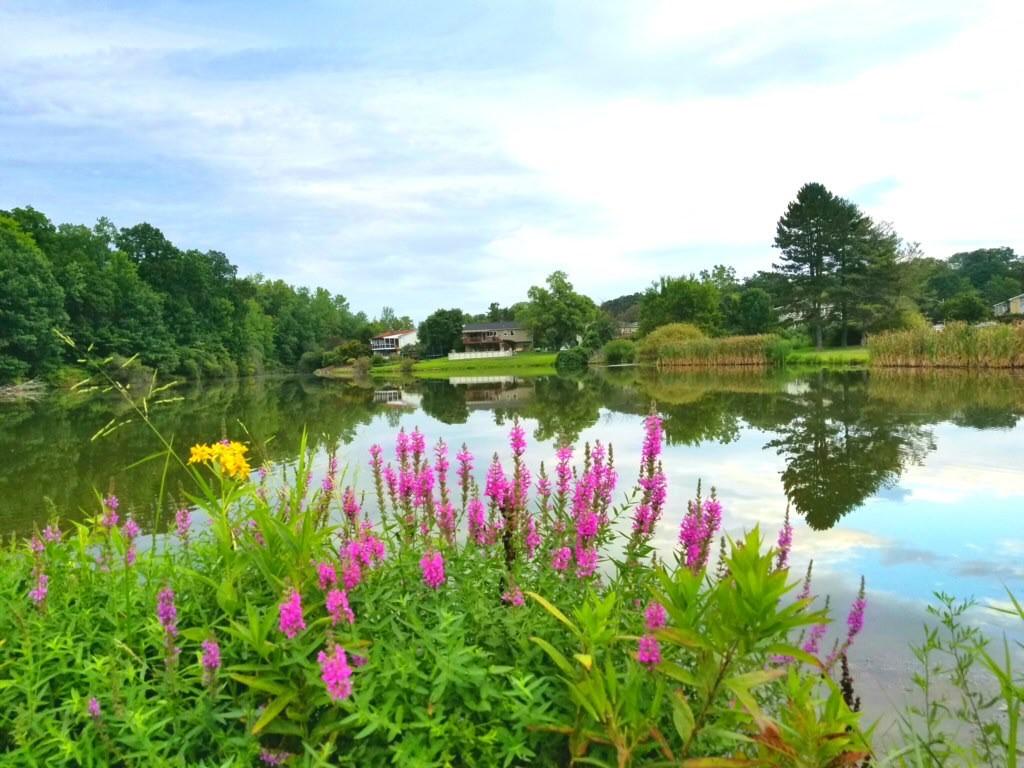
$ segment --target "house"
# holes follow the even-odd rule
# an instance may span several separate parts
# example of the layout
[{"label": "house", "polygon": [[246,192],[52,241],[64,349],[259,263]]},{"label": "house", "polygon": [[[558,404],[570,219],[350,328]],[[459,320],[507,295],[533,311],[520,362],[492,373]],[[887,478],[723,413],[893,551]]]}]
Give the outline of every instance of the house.
[{"label": "house", "polygon": [[499,321],[497,322],[469,323],[463,326],[462,339],[466,352],[499,351],[506,351],[517,352],[529,349],[533,343],[532,333],[523,325],[514,321]]},{"label": "house", "polygon": [[627,322],[623,321],[618,323],[617,329],[618,337],[627,339],[635,337],[639,332],[639,322]]},{"label": "house", "polygon": [[370,348],[373,353],[386,356],[398,353],[403,349],[416,344],[418,340],[417,332],[413,330],[396,330],[378,334],[370,339]]},{"label": "house", "polygon": [[1020,294],[1000,303],[995,304],[992,309],[993,315],[997,317],[1009,314],[1024,314],[1024,294]]}]

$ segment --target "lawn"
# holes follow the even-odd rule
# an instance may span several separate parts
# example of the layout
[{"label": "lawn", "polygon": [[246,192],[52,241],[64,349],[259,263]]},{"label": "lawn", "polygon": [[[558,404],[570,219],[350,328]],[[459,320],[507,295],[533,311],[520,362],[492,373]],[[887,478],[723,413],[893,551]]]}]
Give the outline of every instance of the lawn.
[{"label": "lawn", "polygon": [[870,362],[870,355],[867,347],[832,348],[817,350],[812,347],[802,347],[793,350],[786,356],[786,365],[823,365],[846,366],[867,366]]},{"label": "lawn", "polygon": [[[554,375],[556,353],[522,352],[512,357],[457,360],[442,358],[418,362],[414,365],[413,374],[420,378],[447,378],[451,376],[496,375],[534,376]],[[390,376],[400,373],[398,362],[372,368],[371,373],[375,376]]]}]

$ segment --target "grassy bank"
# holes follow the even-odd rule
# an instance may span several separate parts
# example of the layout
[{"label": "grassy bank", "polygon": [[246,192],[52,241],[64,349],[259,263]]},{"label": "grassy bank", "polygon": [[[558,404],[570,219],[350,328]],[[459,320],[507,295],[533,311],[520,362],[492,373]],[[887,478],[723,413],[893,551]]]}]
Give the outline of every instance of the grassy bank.
[{"label": "grassy bank", "polygon": [[926,328],[884,333],[871,336],[868,343],[872,364],[881,367],[946,367],[992,369],[1024,368],[1024,323],[980,327],[958,322],[949,324],[941,331]]},{"label": "grassy bank", "polygon": [[[416,362],[412,368],[411,374],[418,378],[437,378],[442,379],[455,376],[504,375],[525,377],[555,375],[556,353],[527,352],[504,358],[489,358],[458,360],[443,358]],[[403,374],[400,362],[392,362],[374,367],[370,370],[370,376],[384,378],[399,376]],[[337,366],[317,370],[317,375],[326,378],[354,378],[355,372],[350,366]]]},{"label": "grassy bank", "polygon": [[866,347],[852,347],[817,350],[811,347],[793,349],[785,356],[785,364],[790,365],[838,366],[865,366],[869,364],[871,359],[869,351]]}]

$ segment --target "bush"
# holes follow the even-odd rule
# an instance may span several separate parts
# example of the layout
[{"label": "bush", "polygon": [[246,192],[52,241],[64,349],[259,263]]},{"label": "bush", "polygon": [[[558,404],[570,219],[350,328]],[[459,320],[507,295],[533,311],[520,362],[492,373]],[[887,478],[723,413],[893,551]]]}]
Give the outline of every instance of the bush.
[{"label": "bush", "polygon": [[350,340],[336,346],[323,354],[323,366],[335,366],[348,365],[358,358],[368,356],[369,352],[369,346],[361,341],[355,340]]},{"label": "bush", "polygon": [[581,371],[587,368],[591,355],[591,351],[581,346],[578,346],[560,351],[557,355],[555,362],[556,369],[560,371]]},{"label": "bush", "polygon": [[657,328],[641,339],[637,347],[637,357],[639,361],[646,363],[655,363],[658,359],[663,348],[668,345],[673,345],[692,340],[705,338],[704,333],[694,325],[687,323],[672,323]]},{"label": "bush", "polygon": [[410,375],[413,373],[414,367],[417,361],[411,357],[404,356],[400,358],[399,365],[400,372],[404,375]]},{"label": "bush", "polygon": [[[70,537],[56,520],[27,547],[0,549],[0,762],[12,765],[246,765],[294,755],[293,765],[605,765],[749,764],[769,766],[856,765],[869,750],[855,713],[829,678],[856,633],[843,631],[827,660],[795,647],[803,631],[829,622],[812,600],[787,598],[798,580],[785,565],[788,550],[767,547],[756,527],[736,543],[723,544],[721,562],[713,564],[721,504],[698,497],[686,513],[686,538],[673,567],[651,557],[655,523],[662,512],[659,419],[646,421],[644,469],[636,487],[641,506],[612,507],[615,473],[606,471],[605,449],[593,446],[585,466],[563,468],[577,487],[549,501],[544,514],[532,513],[539,500],[511,494],[489,515],[473,485],[453,488],[450,505],[409,490],[390,491],[385,477],[396,470],[374,458],[370,510],[350,490],[340,491],[337,470],[312,483],[310,451],[281,468],[281,494],[249,480],[248,448],[236,442],[194,446],[189,464],[198,511],[194,528],[185,509],[177,514],[164,544],[136,549],[137,528],[110,497]],[[518,448],[504,476],[520,477],[522,453]],[[468,531],[457,531],[457,509],[467,509]],[[511,444],[521,447],[526,436],[516,421]],[[426,442],[415,433],[400,456]],[[414,472],[411,457],[396,468],[403,476]]]},{"label": "bush", "polygon": [[371,366],[370,357],[362,356],[355,359],[352,363],[353,373],[357,376],[368,376]]},{"label": "bush", "polygon": [[300,357],[297,364],[297,368],[300,373],[311,373],[319,368],[323,367],[324,354],[322,349],[311,349],[303,353]]},{"label": "bush", "polygon": [[603,349],[603,356],[607,365],[619,365],[633,363],[636,357],[636,345],[632,341],[625,339],[617,339],[608,342]]},{"label": "bush", "polygon": [[387,364],[388,361],[387,358],[379,353],[374,353],[371,358],[371,366],[376,367],[381,366]]}]

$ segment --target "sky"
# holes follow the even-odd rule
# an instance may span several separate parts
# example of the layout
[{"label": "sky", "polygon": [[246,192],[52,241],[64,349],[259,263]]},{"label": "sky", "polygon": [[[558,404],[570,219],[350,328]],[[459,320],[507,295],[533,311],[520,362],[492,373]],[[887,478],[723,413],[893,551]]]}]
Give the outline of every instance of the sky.
[{"label": "sky", "polygon": [[145,2],[0,2],[0,208],[31,204],[59,222],[90,223],[105,215],[121,227],[148,220],[181,247],[222,250],[246,273],[328,288],[373,317],[384,304],[419,319],[441,306],[482,312],[492,300],[511,305],[556,268],[598,301],[643,289],[660,275],[681,275],[726,262],[744,276],[772,265],[774,225],[803,182],[820,181],[937,258],[980,246],[1024,247],[1019,187],[1024,174],[1024,4],[1016,0],[861,0],[550,2]]}]

